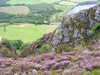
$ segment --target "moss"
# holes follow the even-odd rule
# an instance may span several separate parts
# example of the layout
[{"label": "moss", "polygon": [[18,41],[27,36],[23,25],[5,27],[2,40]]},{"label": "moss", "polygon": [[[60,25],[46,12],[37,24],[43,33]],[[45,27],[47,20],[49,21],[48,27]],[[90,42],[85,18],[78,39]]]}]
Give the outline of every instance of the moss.
[{"label": "moss", "polygon": [[52,52],[51,51],[51,46],[48,44],[43,44],[40,49],[39,52],[39,54],[46,53]]},{"label": "moss", "polygon": [[37,47],[41,47],[43,45],[44,41],[43,40],[39,40],[37,42],[36,40],[36,44],[39,46]]}]

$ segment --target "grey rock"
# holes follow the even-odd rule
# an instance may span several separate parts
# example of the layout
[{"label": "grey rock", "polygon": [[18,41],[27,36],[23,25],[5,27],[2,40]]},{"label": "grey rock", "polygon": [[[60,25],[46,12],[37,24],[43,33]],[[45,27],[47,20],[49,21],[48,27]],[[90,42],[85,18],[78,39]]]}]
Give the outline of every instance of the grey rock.
[{"label": "grey rock", "polygon": [[62,20],[60,25],[53,34],[52,40],[50,41],[54,48],[55,47],[58,45],[63,43],[64,44],[70,45],[70,46],[74,47],[78,45],[83,41],[81,41],[81,37],[82,37],[87,39],[92,37],[91,32],[90,34],[91,29],[95,26],[95,24],[100,22],[100,4],[94,4],[92,5],[91,5],[87,8],[82,9],[80,10],[79,8],[78,12],[72,13],[68,12],[70,13],[66,13],[68,14],[64,16]]}]

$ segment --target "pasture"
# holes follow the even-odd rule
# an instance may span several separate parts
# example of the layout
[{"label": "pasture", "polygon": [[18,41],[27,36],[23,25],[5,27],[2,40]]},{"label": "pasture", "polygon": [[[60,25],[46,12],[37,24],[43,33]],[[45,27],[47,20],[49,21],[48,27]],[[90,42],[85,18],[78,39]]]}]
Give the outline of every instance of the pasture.
[{"label": "pasture", "polygon": [[27,15],[30,11],[30,9],[26,6],[7,6],[5,7],[0,7],[0,12],[5,13],[16,15]]},{"label": "pasture", "polygon": [[3,31],[3,27],[0,27],[0,36],[9,40],[21,40],[25,43],[31,42],[36,40],[42,36],[43,36],[43,34],[50,32],[51,32],[57,27],[55,26],[41,25],[36,25],[32,24],[28,25],[30,24],[24,24],[22,25],[10,25],[6,27],[6,32]]},{"label": "pasture", "polygon": [[8,4],[13,4],[11,5],[18,4],[36,4],[47,3],[51,3],[49,4],[54,3],[58,1],[62,1],[60,0],[11,0],[6,3]]}]

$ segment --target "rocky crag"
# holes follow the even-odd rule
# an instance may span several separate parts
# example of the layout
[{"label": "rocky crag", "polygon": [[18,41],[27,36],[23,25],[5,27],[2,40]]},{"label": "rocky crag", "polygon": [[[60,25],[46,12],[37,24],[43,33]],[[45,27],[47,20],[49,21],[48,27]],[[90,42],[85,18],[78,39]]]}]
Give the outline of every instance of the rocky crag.
[{"label": "rocky crag", "polygon": [[21,52],[22,57],[24,53],[26,53],[26,55],[23,56],[25,56],[29,55],[28,53],[27,55],[27,50],[28,48],[30,52],[28,52],[29,53],[34,53],[34,54],[39,52],[40,50],[41,52],[41,47],[45,45],[45,44],[49,44],[51,46],[48,48],[52,49],[53,52],[62,52],[63,50],[68,51],[72,50],[74,47],[78,46],[84,42],[86,42],[88,40],[92,39],[91,42],[95,43],[99,42],[99,37],[94,38],[95,35],[96,37],[96,33],[100,32],[98,31],[99,32],[95,31],[100,29],[100,23],[99,25],[100,19],[100,3],[96,4],[93,4],[88,6],[88,7],[87,9],[85,5],[85,7],[74,12],[73,9],[74,11],[77,7],[74,8],[65,15],[62,20],[61,23],[56,29],[53,33],[45,34],[43,37],[39,39],[26,49],[22,49],[24,50]]},{"label": "rocky crag", "polygon": [[[56,52],[60,52],[64,50],[67,51],[73,50],[71,49],[83,43],[83,42],[87,42],[85,41],[92,39],[91,42],[96,43],[100,40],[98,38],[94,38],[95,35],[96,37],[96,33],[100,32],[98,31],[99,32],[95,31],[100,29],[100,23],[99,25],[100,19],[100,3],[99,3],[97,4],[88,5],[88,7],[87,9],[85,5],[85,8],[83,5],[82,9],[80,9],[76,11],[74,10],[78,8],[76,7],[74,8],[65,15],[62,20],[61,23],[53,33],[50,33],[45,35],[41,38],[36,41],[34,46],[31,47],[32,50],[30,51],[34,50],[34,53],[36,53],[40,51],[42,46],[45,44],[43,43],[49,44],[52,49],[52,51]],[[21,54],[22,55],[24,54],[22,53],[28,52],[26,51],[28,50],[24,49]],[[39,41],[41,42],[42,40],[41,47],[40,45]],[[38,45],[39,42],[39,47]],[[37,42],[38,40],[38,44]],[[30,50],[30,47],[29,48]]]},{"label": "rocky crag", "polygon": [[62,21],[58,28],[57,28],[53,34],[53,36],[51,40],[51,43],[54,48],[58,45],[61,44],[67,44],[68,46],[72,46],[74,47],[80,44],[81,44],[82,40],[82,38],[87,39],[92,38],[90,37],[94,37],[93,36],[91,33],[92,28],[98,23],[100,22],[100,4],[96,4],[94,5],[93,5],[87,8],[82,9],[84,10],[79,9],[81,10],[77,12],[76,11],[70,14],[70,12],[66,15],[64,16]]}]

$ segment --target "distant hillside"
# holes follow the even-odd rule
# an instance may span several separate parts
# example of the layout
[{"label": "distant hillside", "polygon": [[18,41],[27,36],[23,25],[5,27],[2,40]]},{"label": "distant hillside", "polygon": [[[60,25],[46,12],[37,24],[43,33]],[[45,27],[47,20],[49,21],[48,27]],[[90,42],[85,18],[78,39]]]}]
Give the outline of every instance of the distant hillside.
[{"label": "distant hillside", "polygon": [[10,0],[6,3],[9,4],[37,4],[46,3],[50,3],[48,4],[53,3],[58,1],[62,1],[60,0]]},{"label": "distant hillside", "polygon": [[0,7],[0,12],[1,12],[4,13],[2,12],[15,15],[27,15],[30,11],[28,7],[24,6],[8,6],[4,7]]},{"label": "distant hillside", "polygon": [[61,20],[62,16],[73,7],[80,3],[81,2],[86,1],[90,1],[88,0],[0,0],[0,23],[12,23],[10,24],[15,23],[29,23],[40,24],[44,24],[57,23]]}]

